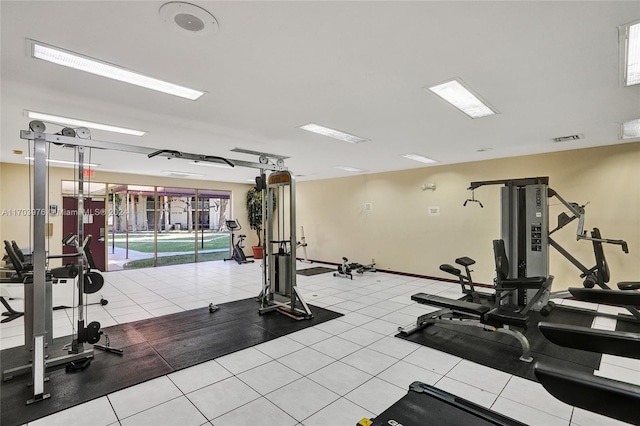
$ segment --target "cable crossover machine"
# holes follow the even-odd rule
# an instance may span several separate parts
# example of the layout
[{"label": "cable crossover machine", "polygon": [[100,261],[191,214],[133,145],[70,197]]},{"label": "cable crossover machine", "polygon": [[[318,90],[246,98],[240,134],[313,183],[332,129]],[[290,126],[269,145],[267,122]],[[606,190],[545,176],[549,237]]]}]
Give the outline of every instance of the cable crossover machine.
[{"label": "cable crossover machine", "polygon": [[[259,169],[261,175],[256,178],[256,185],[263,193],[263,231],[267,237],[262,239],[265,255],[262,260],[262,290],[258,298],[260,305],[258,312],[264,314],[275,310],[295,319],[310,319],[314,316],[297,288],[296,277],[296,251],[295,178],[284,165],[284,159],[274,156],[260,155],[258,162],[229,159],[217,156],[187,153],[174,150],[158,149],[90,139],[90,131],[83,127],[74,129],[66,127],[56,134],[45,133],[45,124],[40,121],[31,121],[28,129],[20,131],[20,138],[33,143],[34,155],[33,206],[36,212],[46,212],[47,189],[46,172],[47,146],[51,144],[76,149],[79,165],[78,178],[81,195],[78,199],[78,210],[83,211],[83,168],[85,150],[90,149],[110,150],[145,155],[149,158],[160,157],[221,164]],[[55,358],[48,356],[52,345],[52,294],[51,290],[52,278],[46,269],[46,251],[45,218],[44,214],[33,214],[33,275],[25,289],[25,330],[25,350],[30,351],[30,364],[3,371],[3,380],[31,371],[31,390],[34,396],[26,402],[32,403],[44,400],[52,396],[44,391],[47,380],[47,368],[67,363],[80,363],[93,358],[93,348],[121,354],[121,350],[97,344],[102,334],[99,322],[93,322],[85,326],[82,310],[83,282],[82,267],[78,276],[79,300],[78,329],[67,355]],[[83,241],[83,215],[78,214],[78,240]],[[84,349],[84,343],[94,344],[92,349]],[[85,262],[79,252],[80,262]],[[272,214],[266,215],[267,208]]]}]

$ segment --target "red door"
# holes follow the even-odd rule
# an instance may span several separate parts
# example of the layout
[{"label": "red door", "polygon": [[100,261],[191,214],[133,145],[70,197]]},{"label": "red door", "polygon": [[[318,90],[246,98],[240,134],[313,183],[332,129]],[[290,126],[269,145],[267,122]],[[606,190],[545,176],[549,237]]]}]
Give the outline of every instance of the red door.
[{"label": "red door", "polygon": [[[100,271],[105,271],[105,217],[106,213],[105,206],[105,200],[97,198],[86,198],[84,201],[84,214],[83,218],[84,224],[84,236],[91,234],[92,238],[90,248],[96,267]],[[63,237],[70,233],[77,234],[77,200],[73,197],[63,197],[63,208],[64,212],[63,219]],[[74,249],[70,247],[63,247],[63,253],[73,253]]]}]

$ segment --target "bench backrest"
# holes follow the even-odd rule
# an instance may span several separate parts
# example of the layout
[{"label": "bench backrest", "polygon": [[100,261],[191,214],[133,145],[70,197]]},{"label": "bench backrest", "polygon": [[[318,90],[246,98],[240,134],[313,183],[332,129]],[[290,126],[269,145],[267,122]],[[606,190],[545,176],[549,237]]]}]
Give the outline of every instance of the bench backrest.
[{"label": "bench backrest", "polygon": [[[605,256],[602,243],[603,242],[594,240],[592,241],[594,253],[596,261],[596,269],[597,275],[598,285],[602,287],[605,284],[609,282],[610,278],[610,272]],[[601,234],[598,228],[594,228],[591,232],[591,237],[595,239],[601,239]]]},{"label": "bench backrest", "polygon": [[17,274],[20,275],[24,272],[24,265],[15,252],[11,244],[6,240],[4,240],[5,249]]},{"label": "bench backrest", "polygon": [[509,261],[507,257],[506,252],[504,240],[501,239],[497,240],[493,240],[493,247],[496,273],[497,283],[507,279],[509,275],[510,270]]}]

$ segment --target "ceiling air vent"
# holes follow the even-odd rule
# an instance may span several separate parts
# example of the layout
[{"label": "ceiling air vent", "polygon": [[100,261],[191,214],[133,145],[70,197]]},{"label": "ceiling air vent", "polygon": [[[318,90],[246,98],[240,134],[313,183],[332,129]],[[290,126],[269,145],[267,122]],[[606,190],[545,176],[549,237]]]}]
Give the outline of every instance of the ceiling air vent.
[{"label": "ceiling air vent", "polygon": [[553,138],[553,141],[557,143],[562,142],[572,141],[581,139],[585,139],[583,134],[577,134],[573,135],[565,136]]}]

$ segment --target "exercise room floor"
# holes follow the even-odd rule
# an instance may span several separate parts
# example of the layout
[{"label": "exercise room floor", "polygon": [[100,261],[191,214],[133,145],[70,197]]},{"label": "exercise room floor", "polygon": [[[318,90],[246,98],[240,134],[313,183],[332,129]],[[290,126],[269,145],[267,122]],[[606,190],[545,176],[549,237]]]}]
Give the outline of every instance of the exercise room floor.
[{"label": "exercise room floor", "polygon": [[[429,309],[410,300],[412,293],[421,292],[456,298],[460,296],[460,288],[455,284],[376,272],[357,276],[352,280],[333,277],[331,273],[312,276],[298,275],[298,285],[308,303],[346,314],[340,318],[198,365],[157,378],[32,422],[27,425],[197,425],[352,426],[363,417],[375,417],[407,393],[409,383],[417,380],[433,385],[531,425],[614,425],[623,423],[561,403],[550,395],[537,383],[394,337],[398,326],[407,326]],[[97,321],[104,327],[256,296],[260,292],[260,263],[239,265],[234,262],[212,262],[106,273],[102,295],[110,301],[105,307],[96,305],[88,307],[88,320]],[[598,374],[640,384],[640,361],[604,355]],[[1,325],[0,349],[23,345],[23,322],[22,318]],[[71,335],[72,309],[54,311],[54,337]],[[598,317],[593,327],[615,329],[615,320]],[[18,310],[23,309],[18,299],[11,304]],[[299,269],[317,266],[299,263]]]}]

